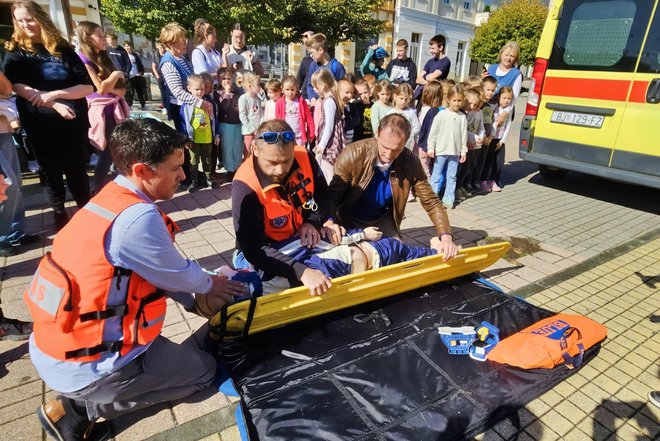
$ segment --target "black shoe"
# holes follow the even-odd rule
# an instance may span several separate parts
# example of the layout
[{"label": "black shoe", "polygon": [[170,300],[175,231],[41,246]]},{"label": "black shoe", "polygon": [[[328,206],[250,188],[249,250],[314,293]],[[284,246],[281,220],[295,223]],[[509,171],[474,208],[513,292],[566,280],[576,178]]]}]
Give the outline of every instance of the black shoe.
[{"label": "black shoe", "polygon": [[54,212],[54,222],[57,233],[58,232],[65,227],[69,220],[68,214],[65,212]]},{"label": "black shoe", "polygon": [[466,198],[464,190],[462,188],[458,188],[455,193],[455,199],[461,202],[465,200],[466,200]]},{"label": "black shoe", "polygon": [[462,189],[464,194],[466,197],[467,198],[472,197],[473,195],[472,189],[466,184]]},{"label": "black shoe", "polygon": [[14,240],[10,241],[12,245],[28,245],[38,243],[41,241],[41,237],[39,235],[33,234],[29,234],[25,233],[21,235],[21,236]]},{"label": "black shoe", "polygon": [[471,187],[471,191],[473,195],[484,195],[488,193],[483,190],[483,188],[482,190],[478,184],[476,185],[474,184],[469,187]]},{"label": "black shoe", "polygon": [[14,256],[18,254],[18,247],[16,247],[9,245],[11,246],[0,246],[0,257],[9,257]]},{"label": "black shoe", "polygon": [[108,422],[96,424],[92,422],[85,416],[78,413],[73,406],[73,400],[59,395],[58,397],[48,402],[37,409],[37,415],[41,424],[49,435],[56,440],[65,441],[85,440],[90,441],[99,441],[108,439],[110,435],[110,428]]},{"label": "black shoe", "polygon": [[34,323],[21,321],[16,319],[10,319],[0,315],[0,341],[6,340],[15,341],[20,341],[27,340],[32,332]]}]

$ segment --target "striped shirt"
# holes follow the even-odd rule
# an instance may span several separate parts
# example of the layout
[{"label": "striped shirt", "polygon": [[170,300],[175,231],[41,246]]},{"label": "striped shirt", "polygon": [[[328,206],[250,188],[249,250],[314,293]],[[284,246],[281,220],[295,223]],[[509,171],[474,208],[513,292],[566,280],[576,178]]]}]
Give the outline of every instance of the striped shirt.
[{"label": "striped shirt", "polygon": [[[162,64],[161,69],[165,83],[171,92],[170,103],[177,105],[188,104],[197,107],[201,107],[203,103],[202,98],[197,98],[191,95],[182,84],[181,77],[176,68],[172,62],[167,61]],[[177,60],[188,72],[193,73],[192,65],[183,57],[176,57]]]}]

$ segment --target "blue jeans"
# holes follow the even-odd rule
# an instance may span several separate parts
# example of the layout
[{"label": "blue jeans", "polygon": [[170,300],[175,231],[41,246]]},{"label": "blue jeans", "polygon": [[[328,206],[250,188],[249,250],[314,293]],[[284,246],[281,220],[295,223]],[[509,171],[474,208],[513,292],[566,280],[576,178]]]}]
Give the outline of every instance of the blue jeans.
[{"label": "blue jeans", "polygon": [[442,178],[442,172],[447,166],[445,190],[442,202],[448,205],[453,205],[455,198],[456,179],[459,161],[459,155],[441,155],[435,157],[433,171],[431,178],[431,185],[434,191],[438,193],[440,189],[440,182]]},{"label": "blue jeans", "polygon": [[222,148],[222,161],[225,168],[228,172],[235,172],[242,163],[243,144],[243,140],[241,132],[241,124],[236,124],[220,123],[221,140]]},{"label": "blue jeans", "polygon": [[0,204],[0,246],[10,246],[12,241],[18,240],[23,234],[25,215],[25,210],[21,190],[22,181],[18,156],[16,149],[17,145],[12,134],[4,133],[0,135],[0,173],[5,176],[5,181],[12,184],[6,190],[7,199]]}]

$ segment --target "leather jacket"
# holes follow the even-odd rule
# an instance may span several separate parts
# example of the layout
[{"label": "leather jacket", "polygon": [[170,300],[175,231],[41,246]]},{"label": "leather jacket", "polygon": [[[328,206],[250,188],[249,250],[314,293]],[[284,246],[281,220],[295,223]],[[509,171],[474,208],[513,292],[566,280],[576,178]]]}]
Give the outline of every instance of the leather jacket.
[{"label": "leather jacket", "polygon": [[[330,198],[333,204],[331,213],[335,213],[340,221],[346,218],[352,207],[358,200],[371,181],[374,175],[374,169],[377,159],[378,142],[376,138],[369,138],[348,145],[341,153],[334,166],[334,176],[329,186]],[[390,168],[390,181],[393,199],[393,216],[398,232],[403,219],[408,196],[411,189],[427,212],[438,234],[451,233],[450,226],[446,211],[440,200],[430,185],[418,157],[413,152],[404,148],[400,155],[394,160]]]}]

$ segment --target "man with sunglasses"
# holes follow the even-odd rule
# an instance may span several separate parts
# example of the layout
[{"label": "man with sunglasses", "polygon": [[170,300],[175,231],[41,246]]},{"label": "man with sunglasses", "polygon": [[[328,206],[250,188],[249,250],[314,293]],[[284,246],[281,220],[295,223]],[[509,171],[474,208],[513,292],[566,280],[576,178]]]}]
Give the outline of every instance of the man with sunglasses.
[{"label": "man with sunglasses", "polygon": [[315,247],[322,238],[336,245],[341,241],[341,228],[328,218],[329,201],[326,182],[313,156],[303,147],[295,145],[295,134],[285,121],[276,119],[265,122],[258,128],[252,155],[245,160],[236,173],[232,186],[232,214],[236,233],[237,249],[234,261],[245,259],[255,270],[259,271],[264,283],[280,284],[279,289],[302,285],[308,287],[312,295],[321,295],[331,287],[331,280],[320,271],[310,268],[279,251],[272,244],[297,237],[303,246]]},{"label": "man with sunglasses", "polygon": [[428,214],[439,238],[433,246],[446,260],[456,255],[458,251],[451,234],[451,229],[445,209],[430,185],[418,157],[411,151],[404,147],[412,129],[409,122],[402,115],[392,114],[382,119],[378,129],[377,137],[359,141],[346,147],[339,156],[334,166],[334,175],[329,186],[330,196],[333,206],[333,212],[347,229],[378,227],[383,234],[400,240],[400,227],[410,191],[414,193]]}]

